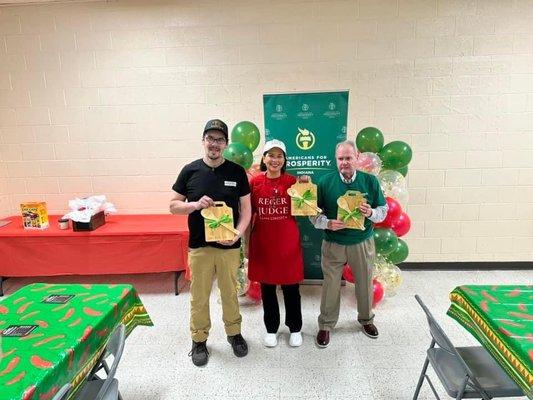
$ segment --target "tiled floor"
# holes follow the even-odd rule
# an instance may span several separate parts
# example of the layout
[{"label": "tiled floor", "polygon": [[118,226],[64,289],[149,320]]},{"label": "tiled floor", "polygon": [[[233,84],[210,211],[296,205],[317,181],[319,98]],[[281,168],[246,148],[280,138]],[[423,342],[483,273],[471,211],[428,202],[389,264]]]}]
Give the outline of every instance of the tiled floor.
[{"label": "tiled floor", "polygon": [[[261,341],[264,331],[261,306],[252,303],[246,298],[241,298],[241,310],[243,317],[243,334],[248,341],[250,349],[248,356],[242,359],[234,357],[223,330],[220,307],[214,290],[211,306],[213,328],[207,344],[211,353],[209,364],[202,368],[194,367],[187,355],[190,349],[188,322],[189,293],[187,283],[181,282],[181,294],[174,297],[172,274],[82,277],[54,277],[43,279],[10,279],[4,284],[8,294],[26,284],[36,281],[59,282],[126,282],[134,284],[155,324],[153,328],[139,327],[129,336],[118,372],[120,390],[125,400],[164,399],[204,399],[208,398],[246,400],[269,399],[371,399],[379,400],[411,399],[430,340],[424,316],[413,296],[419,294],[443,326],[456,345],[476,344],[475,340],[457,323],[445,314],[449,303],[448,294],[456,286],[462,284],[533,284],[533,271],[431,271],[411,272],[403,271],[404,282],[397,295],[384,301],[376,311],[376,324],[380,330],[379,340],[372,340],[362,334],[356,321],[353,286],[349,284],[342,289],[341,317],[327,349],[318,349],[314,343],[320,298],[320,286],[301,286],[304,321],[304,344],[299,348],[288,347],[288,331],[283,325],[279,346],[271,349],[263,348]],[[433,399],[432,395],[426,383],[419,399]],[[439,383],[436,384],[441,396],[447,398]]]}]

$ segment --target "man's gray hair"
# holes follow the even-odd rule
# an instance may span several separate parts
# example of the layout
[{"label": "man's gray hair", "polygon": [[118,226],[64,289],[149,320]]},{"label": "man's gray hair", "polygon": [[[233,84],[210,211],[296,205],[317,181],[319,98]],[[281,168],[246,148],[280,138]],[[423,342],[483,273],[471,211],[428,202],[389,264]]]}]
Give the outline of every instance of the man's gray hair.
[{"label": "man's gray hair", "polygon": [[355,141],[350,140],[346,140],[338,143],[337,144],[335,148],[335,152],[337,152],[338,148],[342,146],[349,146],[353,148],[355,153],[359,152],[358,151],[354,142]]}]

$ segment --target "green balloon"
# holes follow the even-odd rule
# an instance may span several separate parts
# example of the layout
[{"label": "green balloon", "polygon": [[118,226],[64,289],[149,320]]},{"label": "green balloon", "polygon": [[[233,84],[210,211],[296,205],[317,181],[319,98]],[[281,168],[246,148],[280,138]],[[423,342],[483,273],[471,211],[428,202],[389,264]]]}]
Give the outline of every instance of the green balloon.
[{"label": "green balloon", "polygon": [[382,161],[382,168],[396,170],[400,168],[405,167],[411,161],[412,155],[412,151],[409,145],[402,141],[394,141],[387,144],[383,147],[379,153],[379,155]]},{"label": "green balloon", "polygon": [[384,255],[388,255],[396,249],[398,242],[397,236],[392,229],[386,228],[374,228],[374,235],[375,247],[378,254]]},{"label": "green balloon", "polygon": [[390,253],[385,257],[393,264],[398,264],[406,260],[408,256],[409,252],[408,246],[407,246],[406,242],[401,239],[398,239],[398,243],[396,248]]},{"label": "green balloon", "polygon": [[383,148],[384,142],[384,138],[382,132],[378,129],[374,127],[366,127],[360,131],[357,135],[356,140],[356,146],[360,152],[368,152],[377,153]]},{"label": "green balloon", "polygon": [[228,160],[232,161],[240,165],[245,169],[249,169],[253,163],[253,155],[250,149],[241,143],[231,143],[223,152],[223,157]]},{"label": "green balloon", "polygon": [[260,138],[260,133],[258,127],[254,123],[247,121],[241,121],[235,125],[231,133],[231,141],[241,143],[245,145],[252,152],[256,149],[259,144]]},{"label": "green balloon", "polygon": [[405,178],[408,172],[408,167],[407,165],[405,166],[397,169],[398,173],[399,171]]}]

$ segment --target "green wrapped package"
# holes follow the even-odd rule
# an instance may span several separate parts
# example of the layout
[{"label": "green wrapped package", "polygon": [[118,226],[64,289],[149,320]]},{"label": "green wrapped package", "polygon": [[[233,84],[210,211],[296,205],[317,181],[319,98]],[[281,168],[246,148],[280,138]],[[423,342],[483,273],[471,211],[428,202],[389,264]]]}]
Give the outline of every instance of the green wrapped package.
[{"label": "green wrapped package", "polygon": [[452,303],[447,313],[464,327],[482,344],[529,398],[533,400],[533,285],[466,285],[455,288],[450,295]]},{"label": "green wrapped package", "polygon": [[133,286],[121,284],[112,285],[100,284],[54,284],[36,283],[24,287],[0,301],[0,378],[1,398],[6,400],[39,399],[51,398],[63,385],[70,382],[73,387],[72,394],[76,392],[104,349],[110,335],[118,324],[125,324],[127,335],[138,325],[153,325]]}]

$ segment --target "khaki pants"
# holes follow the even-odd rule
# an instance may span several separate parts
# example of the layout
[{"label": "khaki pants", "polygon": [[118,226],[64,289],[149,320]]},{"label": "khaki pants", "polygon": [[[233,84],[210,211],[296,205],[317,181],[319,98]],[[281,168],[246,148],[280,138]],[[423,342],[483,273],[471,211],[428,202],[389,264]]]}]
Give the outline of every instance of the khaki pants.
[{"label": "khaki pants", "polygon": [[340,291],[342,274],[345,262],[350,265],[355,279],[355,294],[357,302],[358,320],[361,324],[372,323],[374,316],[372,309],[373,290],[372,279],[375,255],[374,240],[371,238],[361,243],[347,246],[331,242],[323,241],[321,252],[322,269],[324,277],[322,291],[320,314],[318,318],[319,329],[329,331],[333,329],[338,321],[340,306]]},{"label": "khaki pants", "polygon": [[221,249],[208,246],[189,250],[188,261],[191,274],[190,327],[192,340],[196,342],[205,341],[208,337],[211,326],[209,303],[213,280],[216,275],[221,297],[224,323],[226,334],[232,336],[240,333],[242,318],[240,314],[236,288],[237,280],[237,272],[240,262],[240,249]]}]

